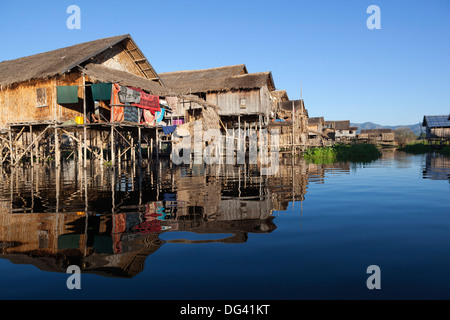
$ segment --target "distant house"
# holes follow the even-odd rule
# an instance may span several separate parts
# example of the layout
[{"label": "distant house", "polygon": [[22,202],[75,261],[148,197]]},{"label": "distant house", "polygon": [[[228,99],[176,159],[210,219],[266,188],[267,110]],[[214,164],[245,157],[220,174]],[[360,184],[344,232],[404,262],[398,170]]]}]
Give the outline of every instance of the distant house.
[{"label": "distant house", "polygon": [[324,117],[314,117],[308,119],[308,133],[310,137],[310,138],[314,138],[323,134],[323,131],[325,127],[325,122]]},{"label": "distant house", "polygon": [[160,74],[161,78],[166,85],[179,94],[190,94],[195,95],[219,107],[219,114],[223,122],[228,126],[234,127],[239,123],[253,126],[257,124],[267,125],[272,111],[273,103],[271,92],[275,90],[275,86],[271,71],[267,72],[253,73],[249,74],[245,65],[232,66],[200,70],[170,72]]},{"label": "distant house", "polygon": [[325,140],[326,137],[324,133],[325,123],[324,117],[314,117],[308,119],[307,129],[308,139],[308,145],[311,146],[324,146]]},{"label": "distant house", "polygon": [[441,116],[425,116],[422,124],[426,129],[426,139],[446,139],[450,138],[450,116],[443,115]]},{"label": "distant house", "polygon": [[355,139],[357,134],[358,128],[356,127],[352,127],[350,126],[350,122],[351,121],[348,120],[344,121],[326,121],[325,124],[325,129],[328,136],[332,139],[336,141],[340,141],[349,140]]},{"label": "distant house", "polygon": [[391,129],[369,129],[365,130],[361,130],[361,133],[357,135],[357,139],[361,142],[365,142],[377,144],[394,144],[395,142],[395,131]]},{"label": "distant house", "polygon": [[[297,148],[303,149],[307,143],[307,139],[308,113],[303,100],[295,100],[291,101],[283,99],[279,100],[277,99],[278,103],[276,103],[277,107],[269,124],[269,130],[279,129],[280,146],[285,149],[290,148],[293,144]],[[283,96],[287,98],[287,94]]]}]

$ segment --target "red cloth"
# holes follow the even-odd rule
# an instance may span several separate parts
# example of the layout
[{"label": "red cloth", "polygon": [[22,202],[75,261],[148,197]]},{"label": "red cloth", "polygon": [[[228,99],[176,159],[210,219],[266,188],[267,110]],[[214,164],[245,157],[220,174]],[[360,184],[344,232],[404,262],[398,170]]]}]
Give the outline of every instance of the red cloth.
[{"label": "red cloth", "polygon": [[134,106],[143,109],[150,110],[150,111],[153,115],[157,112],[161,112],[159,96],[151,95],[146,93],[142,90],[137,88],[129,88],[140,92],[141,96],[141,100],[139,104],[131,104]]},{"label": "red cloth", "polygon": [[121,104],[118,97],[118,94],[120,90],[120,86],[118,84],[114,84],[113,88],[112,97],[112,102],[110,102],[114,105],[112,108],[114,112],[111,115],[111,121],[112,123],[117,122],[122,122],[124,119],[124,108],[122,107],[118,107],[117,105]]}]

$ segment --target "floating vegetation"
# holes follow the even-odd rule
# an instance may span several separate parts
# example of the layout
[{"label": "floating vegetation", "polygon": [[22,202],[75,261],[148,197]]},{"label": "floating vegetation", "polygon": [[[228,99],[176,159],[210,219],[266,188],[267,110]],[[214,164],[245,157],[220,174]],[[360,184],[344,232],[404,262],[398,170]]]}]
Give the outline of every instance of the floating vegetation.
[{"label": "floating vegetation", "polygon": [[321,163],[325,164],[330,163],[345,162],[349,162],[368,163],[376,160],[381,157],[381,153],[378,148],[374,145],[370,144],[353,144],[351,145],[338,145],[333,147],[313,148],[307,150],[304,155],[304,158],[309,161],[315,163]]}]

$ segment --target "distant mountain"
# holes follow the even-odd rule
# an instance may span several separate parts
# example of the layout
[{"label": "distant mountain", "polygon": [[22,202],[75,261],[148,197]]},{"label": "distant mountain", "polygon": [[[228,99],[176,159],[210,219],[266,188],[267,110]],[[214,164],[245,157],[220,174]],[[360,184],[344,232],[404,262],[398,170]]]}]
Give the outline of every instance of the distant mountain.
[{"label": "distant mountain", "polygon": [[379,125],[371,122],[367,122],[361,124],[353,123],[350,125],[359,128],[358,133],[360,133],[362,129],[363,130],[376,129],[391,129],[396,130],[400,128],[404,128],[406,127],[411,129],[416,135],[420,135],[423,129],[422,130],[421,124],[409,125],[391,126],[387,126]]}]

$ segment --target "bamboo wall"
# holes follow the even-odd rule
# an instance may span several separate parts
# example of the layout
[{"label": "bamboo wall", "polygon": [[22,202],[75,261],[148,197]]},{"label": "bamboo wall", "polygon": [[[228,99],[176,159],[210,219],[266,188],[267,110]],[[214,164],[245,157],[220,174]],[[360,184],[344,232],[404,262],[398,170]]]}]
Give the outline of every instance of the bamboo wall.
[{"label": "bamboo wall", "polygon": [[[272,102],[268,88],[265,85],[264,88],[246,91],[236,91],[220,92],[208,93],[205,100],[220,107],[219,114],[221,116],[257,115],[263,115],[268,116],[272,108]],[[241,108],[241,99],[246,99],[246,104],[245,108]]]}]

